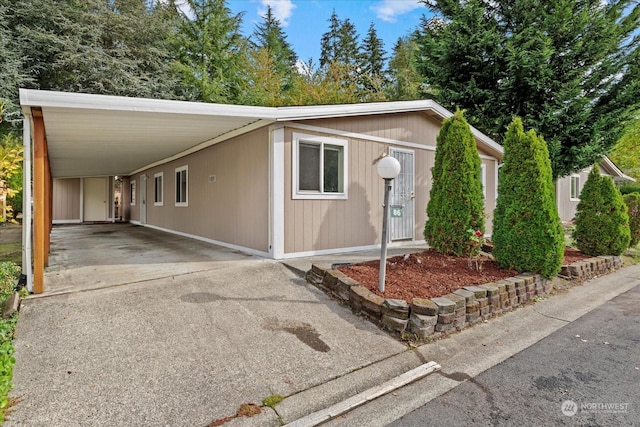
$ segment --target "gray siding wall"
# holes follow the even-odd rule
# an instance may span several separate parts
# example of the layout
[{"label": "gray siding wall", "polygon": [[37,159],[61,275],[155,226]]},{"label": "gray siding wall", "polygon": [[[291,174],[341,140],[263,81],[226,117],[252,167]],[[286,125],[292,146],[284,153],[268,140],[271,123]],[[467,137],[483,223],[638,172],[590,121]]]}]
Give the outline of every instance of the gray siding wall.
[{"label": "gray siding wall", "polygon": [[[141,175],[146,173],[147,214],[146,223],[158,227],[257,250],[268,253],[269,219],[269,128],[263,128],[239,137],[220,143],[179,159],[144,171],[128,178],[136,180],[137,201],[135,206],[130,206],[130,219],[140,221],[140,197]],[[188,206],[175,206],[175,194],[176,168],[188,165]],[[154,175],[163,172],[164,189],[163,206],[154,206]],[[209,178],[215,175],[215,183]]]},{"label": "gray siding wall", "polygon": [[52,211],[53,221],[80,221],[80,211],[81,183],[80,178],[70,178],[68,179],[53,179],[53,186]]}]

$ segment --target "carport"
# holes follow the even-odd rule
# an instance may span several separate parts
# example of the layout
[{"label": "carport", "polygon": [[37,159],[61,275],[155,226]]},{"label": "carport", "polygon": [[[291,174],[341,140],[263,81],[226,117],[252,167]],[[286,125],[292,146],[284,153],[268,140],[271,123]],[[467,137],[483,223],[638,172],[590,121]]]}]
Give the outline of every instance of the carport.
[{"label": "carport", "polygon": [[24,116],[24,176],[23,267],[29,290],[35,293],[44,292],[44,269],[48,266],[52,226],[52,182],[53,178],[98,177],[117,175],[127,176],[154,165],[184,156],[238,135],[275,122],[276,110],[271,108],[226,105],[55,92],[20,89],[20,100]]}]

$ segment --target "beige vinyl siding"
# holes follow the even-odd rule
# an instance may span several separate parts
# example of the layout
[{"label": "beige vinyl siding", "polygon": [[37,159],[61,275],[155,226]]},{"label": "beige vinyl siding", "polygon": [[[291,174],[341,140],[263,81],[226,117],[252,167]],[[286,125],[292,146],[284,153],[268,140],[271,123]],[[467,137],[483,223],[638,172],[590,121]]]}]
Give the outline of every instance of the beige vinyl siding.
[{"label": "beige vinyl siding", "polygon": [[81,183],[80,178],[70,178],[68,179],[54,179],[53,182],[53,221],[69,221],[80,220],[80,215]]},{"label": "beige vinyl siding", "polygon": [[[323,132],[298,129],[292,125],[285,129],[285,202],[284,216],[285,238],[285,253],[295,253],[374,245],[380,243],[384,188],[382,179],[378,177],[374,161],[383,153],[388,153],[389,147],[396,146],[348,136],[337,136],[333,133],[324,135],[330,137],[341,137],[348,140],[348,175],[346,179],[348,190],[348,200],[306,200],[292,199],[292,176],[293,132],[322,136]],[[350,134],[357,134],[423,145],[425,149],[410,147],[414,151],[415,181],[414,240],[423,240],[423,230],[426,219],[426,208],[431,187],[431,169],[434,165],[436,140],[440,127],[439,121],[423,113],[400,113],[381,116],[371,116],[314,120],[305,121],[300,124],[340,131]],[[491,233],[491,220],[496,200],[496,161],[492,159],[483,159],[486,169],[487,197],[486,201],[487,233]],[[398,144],[398,148],[408,148]]]},{"label": "beige vinyl siding", "polygon": [[[571,188],[571,175],[560,178],[556,181],[556,198],[558,209],[558,214],[562,222],[571,221],[575,216],[579,200],[571,200],[570,196]],[[589,168],[585,169],[574,175],[579,175],[579,186],[581,191],[585,184],[592,167]]]},{"label": "beige vinyl siding", "polygon": [[[269,133],[266,127],[215,145],[195,153],[142,172],[147,175],[147,224],[170,230],[189,234],[261,251],[268,252],[269,184]],[[175,192],[176,169],[188,165],[188,206],[175,206],[176,197]],[[153,175],[160,172],[164,172],[164,206],[153,206],[154,184]],[[137,206],[133,206],[131,216],[132,220],[139,218]],[[211,182],[209,177],[215,175],[215,182]],[[140,186],[140,176],[135,176],[136,180]]]}]

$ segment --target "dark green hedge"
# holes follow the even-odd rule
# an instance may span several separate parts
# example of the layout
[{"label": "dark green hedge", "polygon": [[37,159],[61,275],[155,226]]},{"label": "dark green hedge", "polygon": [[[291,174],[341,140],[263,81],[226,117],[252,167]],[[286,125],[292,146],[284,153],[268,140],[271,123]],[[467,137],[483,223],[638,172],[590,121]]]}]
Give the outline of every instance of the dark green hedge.
[{"label": "dark green hedge", "polygon": [[575,230],[573,236],[580,251],[591,256],[610,255],[619,255],[629,247],[630,237],[629,218],[626,206],[619,191],[614,185],[612,179],[607,176],[601,176],[597,165],[594,165],[580,195],[575,221]]},{"label": "dark green hedge", "polygon": [[504,156],[499,178],[497,207],[494,212],[494,227],[492,239],[494,244],[493,254],[496,260],[502,267],[514,269],[520,272],[529,272],[538,273],[548,278],[557,274],[561,268],[564,251],[564,234],[557,210],[551,166],[547,146],[544,140],[531,130],[525,134],[522,122],[519,118],[514,118],[507,131],[504,143]]},{"label": "dark green hedge", "polygon": [[480,159],[472,132],[461,111],[457,111],[452,117],[444,121],[437,139],[436,155],[432,175],[433,182],[427,209],[427,219],[424,231],[425,239],[432,248],[441,253],[463,256],[469,256],[474,249],[474,245],[470,238],[469,229],[484,231],[484,199],[482,187]]}]

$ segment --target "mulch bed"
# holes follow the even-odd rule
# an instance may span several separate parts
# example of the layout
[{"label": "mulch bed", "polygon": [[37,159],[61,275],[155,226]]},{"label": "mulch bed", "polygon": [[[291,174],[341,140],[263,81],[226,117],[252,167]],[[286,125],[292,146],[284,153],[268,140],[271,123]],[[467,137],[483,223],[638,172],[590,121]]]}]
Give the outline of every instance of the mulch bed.
[{"label": "mulch bed", "polygon": [[[502,268],[494,261],[487,257],[481,257],[481,266],[480,271],[476,270],[474,262],[470,264],[467,258],[443,255],[431,250],[408,255],[392,257],[387,260],[387,265],[384,295],[378,291],[378,282],[379,260],[372,261],[338,268],[338,270],[355,280],[376,294],[388,298],[401,299],[411,303],[413,298],[431,298],[445,295],[466,286],[477,285],[493,282],[518,275],[516,271]],[[572,248],[566,248],[563,264],[567,264],[590,257]]]}]

